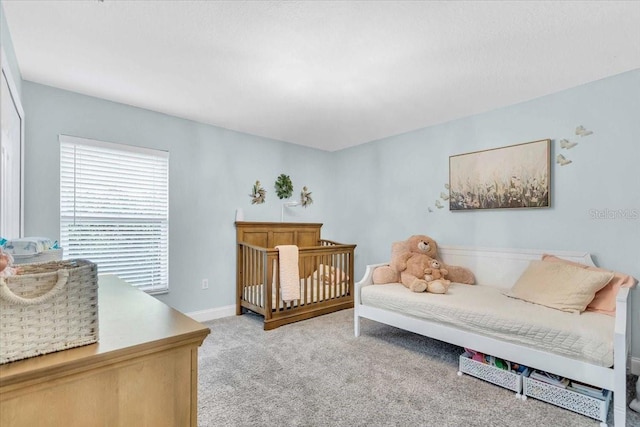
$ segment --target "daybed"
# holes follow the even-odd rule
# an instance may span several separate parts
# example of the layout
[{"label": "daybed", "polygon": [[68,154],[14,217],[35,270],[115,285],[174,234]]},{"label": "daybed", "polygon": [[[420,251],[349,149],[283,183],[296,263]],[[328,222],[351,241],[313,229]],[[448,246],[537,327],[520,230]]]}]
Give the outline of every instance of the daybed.
[{"label": "daybed", "polygon": [[363,279],[355,284],[354,307],[354,327],[356,337],[361,333],[360,319],[365,318],[464,347],[612,391],[614,395],[614,419],[616,427],[624,427],[626,414],[626,368],[629,355],[630,326],[629,288],[621,288],[617,295],[615,317],[593,312],[570,313],[504,296],[502,292],[510,289],[533,260],[540,260],[543,254],[552,254],[562,259],[595,266],[589,253],[528,250],[494,249],[480,249],[440,246],[439,255],[446,264],[468,267],[476,276],[476,285],[452,284],[445,295],[411,292],[401,284],[372,284],[373,269],[386,264],[367,265]]},{"label": "daybed", "polygon": [[[236,314],[241,315],[244,310],[249,310],[264,316],[264,329],[269,330],[293,322],[310,318],[343,309],[353,307],[353,258],[355,246],[322,239],[320,235],[322,224],[314,223],[236,222],[237,242],[237,273]],[[290,301],[283,301],[280,277],[280,259],[278,245],[298,245],[298,271],[300,279],[300,298]]]}]

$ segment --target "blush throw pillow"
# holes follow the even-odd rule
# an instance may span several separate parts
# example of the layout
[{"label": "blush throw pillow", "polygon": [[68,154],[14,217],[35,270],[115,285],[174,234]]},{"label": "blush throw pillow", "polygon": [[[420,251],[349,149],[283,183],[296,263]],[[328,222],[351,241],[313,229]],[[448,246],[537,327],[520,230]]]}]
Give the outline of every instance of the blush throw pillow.
[{"label": "blush throw pillow", "polygon": [[604,272],[592,271],[563,263],[553,263],[534,260],[529,265],[509,292],[504,292],[507,296],[542,305],[559,310],[578,313],[584,311],[589,303],[593,300],[596,292],[605,286],[613,278],[613,272]]},{"label": "blush throw pillow", "polygon": [[[611,316],[615,316],[616,302],[616,296],[620,288],[633,288],[638,281],[632,276],[617,272],[613,272],[614,276],[603,288],[596,293],[594,298],[588,305],[586,311],[592,311],[606,314]],[[543,253],[542,260],[548,262],[562,263],[593,271],[603,272],[608,270],[563,259],[553,255]]]}]

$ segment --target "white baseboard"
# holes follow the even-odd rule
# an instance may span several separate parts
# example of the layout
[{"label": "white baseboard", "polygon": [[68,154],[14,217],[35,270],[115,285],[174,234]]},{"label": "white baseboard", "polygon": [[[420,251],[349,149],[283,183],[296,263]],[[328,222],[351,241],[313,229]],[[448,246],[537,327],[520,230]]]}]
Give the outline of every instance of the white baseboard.
[{"label": "white baseboard", "polygon": [[636,357],[631,357],[631,361],[630,365],[631,371],[632,374],[640,376],[640,358]]},{"label": "white baseboard", "polygon": [[192,312],[184,314],[199,322],[204,322],[221,318],[233,316],[235,315],[236,306],[234,305],[227,306]]}]

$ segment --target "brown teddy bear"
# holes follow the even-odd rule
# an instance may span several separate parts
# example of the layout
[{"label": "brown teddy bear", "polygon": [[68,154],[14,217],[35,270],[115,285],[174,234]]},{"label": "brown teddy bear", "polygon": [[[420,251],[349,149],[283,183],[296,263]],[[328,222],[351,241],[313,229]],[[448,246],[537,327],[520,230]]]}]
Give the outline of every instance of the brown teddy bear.
[{"label": "brown teddy bear", "polygon": [[[430,263],[430,268],[425,269],[425,280],[427,281],[428,285],[427,291],[435,293],[445,293],[452,282],[444,277],[448,274],[448,270],[442,267],[440,262],[436,259],[432,259]],[[431,288],[438,289],[444,289],[444,292],[440,292],[432,291]]]},{"label": "brown teddy bear", "polygon": [[472,272],[468,269],[464,267],[446,265],[441,262],[437,254],[437,244],[431,237],[424,235],[413,235],[405,241],[393,243],[392,248],[391,260],[388,266],[382,266],[375,269],[373,273],[373,284],[397,283],[401,281],[400,273],[404,268],[404,264],[411,254],[422,254],[437,260],[441,263],[441,268],[445,268],[448,272],[448,279],[453,282],[468,284],[475,284],[475,278]]},{"label": "brown teddy bear", "polygon": [[373,273],[373,283],[377,284],[394,283],[400,282],[400,272],[406,269],[406,262],[412,254],[420,254],[428,256],[430,258],[435,258],[437,248],[434,241],[427,236],[414,235],[405,241],[393,243],[392,248],[391,259],[389,265],[376,268]]},{"label": "brown teddy bear", "polygon": [[413,292],[427,292],[441,294],[446,293],[450,282],[442,278],[442,273],[439,268],[434,268],[434,265],[439,267],[438,261],[426,255],[414,253],[410,255],[405,263],[398,268],[404,269],[400,272],[401,283]]},{"label": "brown teddy bear", "polygon": [[442,268],[441,263],[435,259],[430,260],[430,267],[425,270],[425,274],[431,278],[430,280],[444,279],[448,272],[445,268]]}]

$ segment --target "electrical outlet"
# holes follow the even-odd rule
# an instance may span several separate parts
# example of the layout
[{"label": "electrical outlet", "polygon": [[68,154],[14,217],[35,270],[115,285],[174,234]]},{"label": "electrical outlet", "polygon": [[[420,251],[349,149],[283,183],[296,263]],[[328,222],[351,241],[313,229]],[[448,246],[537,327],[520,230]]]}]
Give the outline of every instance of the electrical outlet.
[{"label": "electrical outlet", "polygon": [[202,282],[202,289],[208,289],[209,286],[208,279],[203,279]]}]

